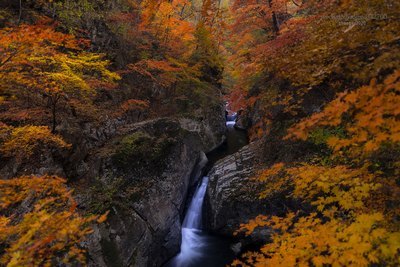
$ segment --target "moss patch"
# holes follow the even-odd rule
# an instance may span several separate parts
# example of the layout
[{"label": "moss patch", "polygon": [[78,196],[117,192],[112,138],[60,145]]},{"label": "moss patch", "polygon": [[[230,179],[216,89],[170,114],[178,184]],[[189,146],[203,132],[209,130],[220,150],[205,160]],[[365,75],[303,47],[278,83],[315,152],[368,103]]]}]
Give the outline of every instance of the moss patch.
[{"label": "moss patch", "polygon": [[[168,156],[172,147],[177,142],[172,138],[164,136],[157,138],[151,136],[141,131],[128,135],[121,139],[117,146],[116,152],[113,157],[113,162],[120,168],[127,170],[145,170],[147,172],[156,170],[165,165],[165,160]],[[157,166],[157,168],[148,168],[152,166]]]},{"label": "moss patch", "polygon": [[117,177],[106,183],[96,179],[92,183],[93,185],[89,187],[88,191],[89,197],[88,207],[91,213],[98,214],[102,214],[107,211],[111,210],[112,206],[116,205],[118,202],[118,197],[120,192],[124,185],[123,178]]}]

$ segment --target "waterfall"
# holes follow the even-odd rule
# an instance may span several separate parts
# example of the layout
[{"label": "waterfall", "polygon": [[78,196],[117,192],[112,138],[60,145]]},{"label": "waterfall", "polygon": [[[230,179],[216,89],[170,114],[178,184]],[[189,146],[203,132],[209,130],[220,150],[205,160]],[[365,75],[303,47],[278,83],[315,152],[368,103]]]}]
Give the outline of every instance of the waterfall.
[{"label": "waterfall", "polygon": [[179,254],[173,259],[171,266],[178,267],[182,267],[191,266],[194,261],[203,256],[203,249],[207,244],[207,239],[204,235],[202,229],[202,208],[205,195],[207,189],[208,181],[208,177],[204,176],[201,182],[197,188],[193,197],[190,204],[183,222],[182,231],[182,237],[181,250]]},{"label": "waterfall", "polygon": [[202,210],[203,202],[207,187],[208,183],[208,177],[204,176],[201,183],[196,190],[196,191],[191,202],[183,223],[183,228],[194,229],[200,229],[202,225]]},{"label": "waterfall", "polygon": [[[225,266],[232,261],[235,255],[231,249],[229,241],[213,235],[203,230],[202,219],[202,210],[204,199],[207,189],[209,177],[204,176],[196,189],[193,197],[190,203],[183,222],[181,233],[182,239],[180,253],[164,265],[164,267],[221,267]],[[217,149],[207,154],[207,158],[213,163],[220,159],[237,151],[248,142],[246,132],[238,130],[234,128],[238,114],[236,112],[226,111],[226,121],[227,131],[226,133],[227,141]]]},{"label": "waterfall", "polygon": [[231,128],[236,124],[237,114],[235,111],[233,114],[229,115],[226,116],[226,126],[229,128]]}]

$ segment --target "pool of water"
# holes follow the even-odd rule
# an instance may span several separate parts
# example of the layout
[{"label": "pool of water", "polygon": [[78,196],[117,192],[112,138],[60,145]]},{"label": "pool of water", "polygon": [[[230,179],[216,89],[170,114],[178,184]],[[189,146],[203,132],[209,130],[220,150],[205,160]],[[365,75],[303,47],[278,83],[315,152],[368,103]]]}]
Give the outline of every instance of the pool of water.
[{"label": "pool of water", "polygon": [[180,253],[164,266],[173,267],[202,267],[200,266],[215,267],[224,266],[233,260],[234,254],[230,247],[230,242],[222,238],[210,235],[202,227],[202,212],[203,202],[208,182],[208,177],[203,177],[194,194],[185,217],[182,227],[182,240]]},{"label": "pool of water", "polygon": [[[180,253],[163,266],[168,267],[223,267],[230,263],[235,257],[234,253],[232,249],[230,240],[209,234],[203,227],[202,218],[202,211],[204,198],[208,183],[208,177],[204,176],[198,185],[192,198],[184,219],[182,227],[182,241]],[[209,160],[204,172],[208,172],[216,161],[236,152],[242,147],[248,143],[247,132],[235,128],[236,112],[227,116],[227,123],[226,142],[206,156]]]}]

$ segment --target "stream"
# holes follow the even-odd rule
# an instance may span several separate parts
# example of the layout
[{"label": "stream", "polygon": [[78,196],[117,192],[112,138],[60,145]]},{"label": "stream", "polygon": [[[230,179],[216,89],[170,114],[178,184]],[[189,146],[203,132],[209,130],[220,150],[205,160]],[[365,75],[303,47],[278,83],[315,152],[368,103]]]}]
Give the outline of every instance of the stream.
[{"label": "stream", "polygon": [[[164,267],[220,267],[225,266],[233,260],[235,256],[232,250],[230,241],[218,236],[208,233],[203,224],[203,202],[207,189],[208,181],[208,177],[204,176],[200,181],[191,200],[182,225],[182,240],[180,253],[170,260]],[[236,113],[231,114],[227,114],[226,119],[227,132],[226,135],[226,142],[208,154],[207,153],[208,163],[204,169],[206,174],[218,160],[236,152],[242,147],[248,143],[246,131],[235,129]]]}]

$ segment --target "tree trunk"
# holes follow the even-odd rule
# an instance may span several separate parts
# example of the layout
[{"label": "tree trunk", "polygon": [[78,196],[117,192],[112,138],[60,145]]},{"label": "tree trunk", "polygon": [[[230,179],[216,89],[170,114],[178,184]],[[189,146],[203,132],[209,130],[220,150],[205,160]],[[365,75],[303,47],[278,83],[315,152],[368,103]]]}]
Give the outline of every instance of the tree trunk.
[{"label": "tree trunk", "polygon": [[50,96],[50,100],[52,116],[52,133],[55,133],[56,129],[57,121],[56,115],[57,108],[57,104],[60,98],[61,97],[57,95],[55,96]]},{"label": "tree trunk", "polygon": [[22,0],[19,0],[19,13],[18,24],[20,24],[22,17]]},{"label": "tree trunk", "polygon": [[[273,30],[275,34],[276,35],[277,35],[279,30],[279,26],[277,18],[275,11],[272,11],[272,20]],[[268,0],[269,8],[272,8],[272,0]]]},{"label": "tree trunk", "polygon": [[54,103],[52,103],[52,133],[55,133],[57,121],[56,123],[56,104]]}]

